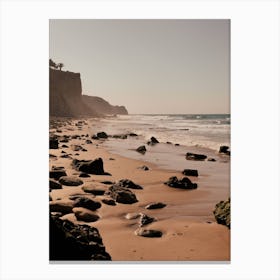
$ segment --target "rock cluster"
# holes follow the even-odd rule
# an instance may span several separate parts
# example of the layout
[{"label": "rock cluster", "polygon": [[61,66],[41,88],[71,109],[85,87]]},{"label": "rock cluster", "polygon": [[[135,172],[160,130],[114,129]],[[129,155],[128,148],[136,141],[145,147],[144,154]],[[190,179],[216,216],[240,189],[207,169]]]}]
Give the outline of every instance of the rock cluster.
[{"label": "rock cluster", "polygon": [[71,260],[75,261],[80,260],[98,260],[102,261],[107,260],[111,260],[111,256],[107,253],[103,244],[102,239],[99,232],[96,228],[85,225],[76,225],[71,222],[67,220],[62,220],[58,217],[54,215],[50,215],[50,219],[49,220],[50,224],[49,228],[50,244],[50,260],[54,261],[61,260]]},{"label": "rock cluster", "polygon": [[174,188],[187,189],[195,189],[197,188],[197,184],[196,183],[192,183],[190,179],[186,177],[185,177],[180,180],[175,176],[173,176],[169,178],[169,180],[164,183],[170,187]]}]

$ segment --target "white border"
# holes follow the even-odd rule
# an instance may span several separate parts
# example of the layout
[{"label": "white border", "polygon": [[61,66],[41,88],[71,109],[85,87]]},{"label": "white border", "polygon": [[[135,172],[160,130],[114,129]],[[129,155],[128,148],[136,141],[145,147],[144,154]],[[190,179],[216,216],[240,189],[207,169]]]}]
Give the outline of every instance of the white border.
[{"label": "white border", "polygon": [[[0,273],[1,279],[123,279],[279,279],[279,169],[279,1],[105,1],[1,1],[1,177],[1,210],[1,262]],[[232,146],[232,260],[230,264],[218,264],[120,265],[51,265],[48,261],[48,216],[47,199],[48,161],[48,18],[222,18],[231,19],[232,62],[231,66]]]}]

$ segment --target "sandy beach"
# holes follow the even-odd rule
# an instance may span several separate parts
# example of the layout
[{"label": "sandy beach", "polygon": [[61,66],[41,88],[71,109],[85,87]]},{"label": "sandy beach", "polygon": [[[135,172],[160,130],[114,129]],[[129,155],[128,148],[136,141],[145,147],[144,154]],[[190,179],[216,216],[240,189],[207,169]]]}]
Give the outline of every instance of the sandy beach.
[{"label": "sandy beach", "polygon": [[[68,196],[82,194],[100,202],[102,206],[94,212],[101,218],[94,222],[78,221],[74,213],[70,212],[60,218],[78,224],[87,224],[98,229],[103,240],[103,244],[113,261],[230,261],[230,230],[225,226],[216,223],[213,213],[216,203],[229,197],[230,193],[230,167],[229,158],[209,150],[207,156],[217,158],[217,162],[187,160],[182,156],[186,168],[197,169],[199,173],[198,177],[189,176],[190,180],[198,185],[197,189],[191,190],[172,188],[164,184],[171,176],[184,177],[179,164],[175,164],[173,169],[152,161],[155,156],[150,149],[144,156],[129,148],[126,156],[122,156],[116,151],[117,146],[113,149],[108,148],[108,141],[133,144],[133,140],[137,149],[138,142],[132,138],[124,139],[91,139],[92,135],[98,132],[98,119],[84,119],[79,124],[77,120],[61,121],[61,127],[51,128],[50,133],[59,136],[80,135],[66,143],[59,143],[59,149],[50,149],[50,171],[53,166],[63,166],[68,176],[74,176],[82,180],[82,184],[78,186],[64,186],[60,189],[52,189],[50,195],[52,204],[56,201],[72,203]],[[100,182],[106,181],[117,182],[122,179],[128,179],[143,187],[143,189],[132,189],[139,202],[131,204],[125,204],[107,205],[101,201],[105,198],[111,198],[106,195],[94,195],[84,192],[82,188],[86,186],[94,186],[106,190],[111,186]],[[73,159],[84,160],[92,160],[98,158],[103,158],[104,170],[112,175],[92,175],[86,178],[79,178],[79,173],[71,164]],[[161,238],[149,238],[136,235],[135,231],[139,228],[139,213],[145,214],[156,219],[141,228],[159,230],[162,234]],[[160,143],[157,149],[157,155],[166,149],[177,149],[179,154],[189,152],[201,152],[200,148],[169,145]],[[146,209],[147,204],[161,202],[167,206],[160,209]],[[84,151],[73,151],[74,144],[83,147]],[[137,218],[127,219],[129,213]],[[147,166],[149,170],[142,170],[143,165]],[[173,162],[169,152],[168,161]],[[136,158],[131,157],[132,152]]]}]

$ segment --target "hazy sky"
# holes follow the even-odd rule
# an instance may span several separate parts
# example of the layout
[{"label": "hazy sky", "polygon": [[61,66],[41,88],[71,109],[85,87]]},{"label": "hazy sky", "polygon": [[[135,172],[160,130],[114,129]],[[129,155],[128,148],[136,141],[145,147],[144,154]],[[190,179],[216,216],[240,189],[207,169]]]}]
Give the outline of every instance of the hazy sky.
[{"label": "hazy sky", "polygon": [[125,105],[130,113],[229,113],[230,87],[229,73],[230,67],[230,20],[50,20],[50,56],[56,63],[61,62],[65,64],[65,70],[81,73],[83,94],[100,96],[108,101],[113,105]]}]

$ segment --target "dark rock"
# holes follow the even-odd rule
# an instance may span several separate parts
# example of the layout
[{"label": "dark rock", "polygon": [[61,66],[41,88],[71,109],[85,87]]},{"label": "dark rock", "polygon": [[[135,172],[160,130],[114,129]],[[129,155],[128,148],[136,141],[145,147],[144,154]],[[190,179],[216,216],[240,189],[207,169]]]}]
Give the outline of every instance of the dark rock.
[{"label": "dark rock", "polygon": [[87,149],[83,148],[82,149],[81,151],[86,152],[87,152]]},{"label": "dark rock", "polygon": [[140,216],[139,224],[140,226],[141,227],[145,225],[149,224],[155,221],[156,219],[145,214],[141,213]]},{"label": "dark rock", "polygon": [[60,212],[64,214],[71,213],[74,206],[74,205],[73,201],[69,200],[70,201],[60,200],[56,200],[54,201],[50,201],[49,206],[50,212]]},{"label": "dark rock", "polygon": [[184,189],[195,189],[197,188],[197,184],[193,183],[186,177],[182,178],[184,179],[179,180],[176,176],[171,176],[168,181],[164,183],[170,187]]},{"label": "dark rock", "polygon": [[52,198],[49,194],[49,201],[52,201]]},{"label": "dark rock", "polygon": [[66,152],[62,150],[62,151],[60,152],[65,154]]},{"label": "dark rock", "polygon": [[228,153],[229,147],[227,146],[220,146],[219,151],[219,153],[226,153],[224,154]]},{"label": "dark rock", "polygon": [[101,181],[101,183],[106,185],[110,185],[114,184],[114,182],[106,180],[105,181]]},{"label": "dark rock", "polygon": [[60,147],[65,148],[67,148],[70,147],[64,144]]},{"label": "dark rock", "polygon": [[49,140],[49,149],[58,149],[58,139],[54,137],[51,137]]},{"label": "dark rock", "polygon": [[157,203],[152,203],[146,206],[145,208],[150,210],[151,209],[158,209],[166,207],[166,204],[159,202]]},{"label": "dark rock", "polygon": [[77,193],[79,194],[74,194],[69,196],[68,198],[71,200],[76,200],[78,198],[85,197],[94,198],[95,196],[89,193]]},{"label": "dark rock", "polygon": [[108,135],[104,132],[98,132],[97,135],[98,138],[102,138],[107,139],[108,137]]},{"label": "dark rock", "polygon": [[127,188],[119,186],[114,185],[109,188],[108,194],[117,202],[125,204],[132,204],[138,202],[138,201],[134,193]]},{"label": "dark rock", "polygon": [[62,185],[54,180],[52,179],[49,180],[49,185],[50,189],[62,189]]},{"label": "dark rock", "polygon": [[101,207],[101,203],[90,199],[86,197],[79,197],[74,200],[74,207],[81,207],[86,208],[93,211],[100,208]]},{"label": "dark rock", "polygon": [[205,155],[201,154],[189,153],[190,152],[186,153],[186,159],[189,160],[193,160],[202,161],[206,159],[208,157]]},{"label": "dark rock", "polygon": [[52,159],[56,160],[57,158],[57,156],[52,154],[49,154],[49,157]]},{"label": "dark rock", "polygon": [[136,150],[138,152],[142,154],[145,154],[146,152],[146,148],[143,144],[143,146],[139,146]]},{"label": "dark rock", "polygon": [[64,171],[66,170],[52,170],[50,171],[49,172],[49,177],[52,178],[56,179],[57,180],[63,176],[67,176],[66,172]]},{"label": "dark rock", "polygon": [[72,210],[77,220],[83,221],[86,222],[93,222],[97,221],[100,217],[92,211],[82,207],[75,207],[77,208],[73,208]]},{"label": "dark rock", "polygon": [[230,217],[230,198],[226,201],[221,201],[218,203],[217,203],[213,212],[216,220],[217,222],[218,223],[227,226],[230,230],[230,222],[231,224]]},{"label": "dark rock", "polygon": [[52,166],[51,170],[57,171],[64,170],[64,167],[62,166]]},{"label": "dark rock", "polygon": [[94,160],[82,160],[74,159],[72,163],[73,166],[76,170],[90,174],[100,175],[104,175],[103,162],[102,158],[98,158]]},{"label": "dark rock", "polygon": [[198,175],[198,171],[193,169],[184,169],[182,173],[184,175],[189,176],[193,176],[197,177]]},{"label": "dark rock", "polygon": [[180,144],[176,143],[175,146],[180,146]]},{"label": "dark rock", "polygon": [[89,260],[111,260],[110,255],[106,251],[104,246],[102,242],[102,239],[97,229],[93,227],[86,225],[76,225],[71,222],[67,220],[62,220],[58,217],[54,216],[50,216],[49,234],[50,238],[50,257],[49,255],[51,261],[62,260],[66,261]]},{"label": "dark rock", "polygon": [[109,160],[116,160],[113,158],[109,158]]},{"label": "dark rock", "polygon": [[71,139],[80,139],[80,135],[76,134],[77,135],[73,135],[72,134]]},{"label": "dark rock", "polygon": [[87,144],[92,144],[93,142],[89,139],[88,139],[84,142]]},{"label": "dark rock", "polygon": [[150,169],[146,166],[144,165],[138,168],[141,169],[145,171],[148,171]]},{"label": "dark rock", "polygon": [[150,139],[151,143],[154,143],[155,144],[160,142],[154,137],[150,137],[152,138]]},{"label": "dark rock", "polygon": [[83,181],[73,176],[63,176],[61,177],[60,177],[59,181],[62,185],[71,186],[78,186],[83,184]]},{"label": "dark rock", "polygon": [[212,158],[208,158],[207,161],[214,162],[216,162],[216,159]]},{"label": "dark rock", "polygon": [[132,133],[127,134],[131,137],[135,137],[139,135],[136,135],[138,134]]},{"label": "dark rock", "polygon": [[116,204],[116,202],[112,199],[102,199],[101,201],[105,204],[113,206],[117,205]]},{"label": "dark rock", "polygon": [[111,137],[118,139],[127,139],[127,135],[125,134],[116,134],[118,135],[114,135]]},{"label": "dark rock", "polygon": [[83,172],[78,176],[84,178],[90,177],[90,175],[86,173]]},{"label": "dark rock", "polygon": [[167,141],[166,144],[172,144],[172,142]]},{"label": "dark rock", "polygon": [[100,139],[94,134],[94,136],[93,134],[91,138],[95,140],[96,140]]},{"label": "dark rock", "polygon": [[162,236],[162,232],[158,230],[147,229],[139,228],[135,231],[135,233],[136,235],[144,237],[148,237],[155,238],[160,237]]},{"label": "dark rock", "polygon": [[131,189],[143,189],[143,187],[134,183],[134,182],[128,179],[123,179],[121,180],[117,183],[113,185],[118,186]]},{"label": "dark rock", "polygon": [[77,156],[81,155],[78,153],[73,154],[76,156]]},{"label": "dark rock", "polygon": [[91,193],[95,195],[105,195],[103,194],[107,191],[107,187],[106,189],[104,185],[104,187],[99,185],[95,186],[96,185],[86,185],[88,186],[83,186],[82,189],[84,192]]},{"label": "dark rock", "polygon": [[68,154],[64,154],[59,157],[61,158],[73,158]]}]

